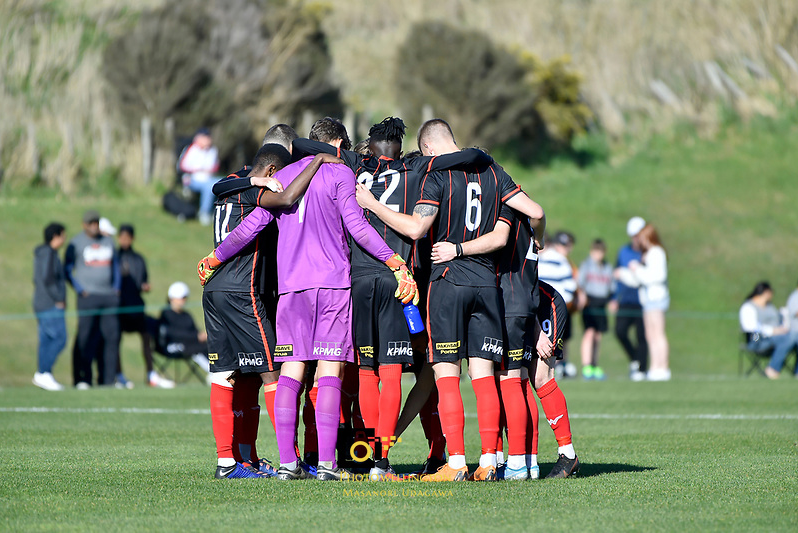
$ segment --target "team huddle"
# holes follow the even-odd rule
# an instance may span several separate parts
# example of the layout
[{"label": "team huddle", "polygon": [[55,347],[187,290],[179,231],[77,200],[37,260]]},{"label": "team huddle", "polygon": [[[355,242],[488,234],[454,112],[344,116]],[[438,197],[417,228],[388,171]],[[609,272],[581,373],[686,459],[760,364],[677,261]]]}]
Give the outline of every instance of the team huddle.
[{"label": "team huddle", "polygon": [[[327,117],[316,122],[305,140],[284,124],[270,128],[252,164],[214,185],[217,198],[213,223],[215,250],[199,262],[211,371],[211,414],[218,459],[215,477],[344,480],[353,477],[341,464],[351,464],[338,441],[347,428],[364,428],[371,436],[369,480],[400,480],[389,461],[390,449],[418,414],[431,450],[422,471],[412,476],[423,481],[520,480],[540,477],[537,461],[538,398],[557,440],[559,457],[548,477],[568,477],[578,472],[565,399],[553,375],[568,311],[558,292],[537,279],[537,253],[546,224],[543,209],[526,195],[488,154],[475,148],[460,150],[447,123],[439,118],[424,123],[418,133],[419,152],[401,155],[405,127],[401,119],[390,117],[371,127],[368,138],[353,149],[343,123]],[[468,371],[476,396],[481,449],[478,468],[469,474],[465,456],[463,402],[459,388],[462,359],[468,360]],[[258,456],[256,448],[261,384],[279,449],[279,469]],[[414,372],[416,383],[402,406],[402,372]],[[303,395],[304,451],[299,448],[298,423]]]}]

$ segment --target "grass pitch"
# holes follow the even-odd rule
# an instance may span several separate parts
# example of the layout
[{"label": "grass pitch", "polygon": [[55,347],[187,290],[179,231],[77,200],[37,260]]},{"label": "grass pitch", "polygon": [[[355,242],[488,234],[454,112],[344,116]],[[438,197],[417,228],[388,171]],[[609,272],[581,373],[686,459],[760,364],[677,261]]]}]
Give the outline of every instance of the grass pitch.
[{"label": "grass pitch", "polygon": [[[215,449],[207,410],[209,389],[198,385],[169,390],[100,390],[49,393],[32,388],[5,389],[0,395],[0,430],[4,440],[0,455],[5,472],[0,485],[0,523],[5,531],[236,530],[376,531],[528,530],[565,531],[606,530],[646,531],[737,530],[795,531],[798,526],[798,404],[793,380],[767,382],[761,379],[695,380],[653,383],[565,381],[562,386],[568,400],[575,445],[584,467],[575,479],[487,483],[395,483],[252,480],[214,481]],[[414,471],[426,457],[426,443],[416,420],[391,454],[398,471]],[[467,413],[466,446],[471,471],[480,451],[473,394],[464,380],[463,391]],[[541,412],[540,464],[544,477],[556,458],[556,444]],[[264,457],[278,459],[273,431],[263,411],[258,449]]]}]

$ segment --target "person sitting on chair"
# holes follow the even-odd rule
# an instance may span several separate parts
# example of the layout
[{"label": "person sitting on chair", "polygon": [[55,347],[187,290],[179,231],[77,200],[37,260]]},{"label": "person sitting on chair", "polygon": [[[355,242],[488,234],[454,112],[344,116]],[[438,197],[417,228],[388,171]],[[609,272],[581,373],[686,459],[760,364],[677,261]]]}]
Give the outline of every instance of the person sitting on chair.
[{"label": "person sitting on chair", "polygon": [[742,331],[746,334],[747,343],[747,349],[759,353],[773,349],[769,364],[765,369],[766,376],[770,379],[777,379],[788,355],[791,350],[798,348],[798,332],[790,330],[789,325],[782,325],[780,311],[772,304],[773,292],[771,286],[767,281],[761,281],[756,285],[739,310],[739,318]]},{"label": "person sitting on chair", "polygon": [[159,320],[158,337],[159,351],[163,352],[168,357],[178,358],[183,357],[189,358],[207,373],[210,372],[208,356],[207,339],[207,334],[198,330],[192,317],[184,308],[190,292],[188,285],[179,281],[171,284],[168,290],[168,300],[169,306],[163,310]]}]

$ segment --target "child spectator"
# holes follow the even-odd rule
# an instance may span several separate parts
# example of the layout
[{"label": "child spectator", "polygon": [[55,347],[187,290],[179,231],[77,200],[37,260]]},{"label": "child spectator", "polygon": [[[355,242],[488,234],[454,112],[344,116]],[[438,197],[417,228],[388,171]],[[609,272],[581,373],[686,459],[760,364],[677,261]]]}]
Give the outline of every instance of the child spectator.
[{"label": "child spectator", "polygon": [[64,389],[63,385],[57,382],[52,374],[53,365],[66,344],[67,337],[65,321],[65,306],[66,288],[65,277],[58,251],[65,243],[65,229],[62,224],[53,222],[44,229],[44,242],[34,250],[34,285],[33,308],[37,316],[39,341],[38,356],[38,369],[33,378],[33,384],[47,391],[59,391]]},{"label": "child spectator", "polygon": [[188,285],[180,281],[172,283],[168,290],[168,306],[163,310],[159,320],[159,345],[169,356],[176,357],[188,356],[201,368],[207,373],[210,372],[207,343],[207,334],[198,330],[192,317],[184,308],[190,292]]},{"label": "child spectator", "polygon": [[584,379],[604,380],[606,377],[603,371],[598,365],[599,348],[603,333],[607,331],[607,304],[613,290],[613,266],[606,261],[606,244],[600,239],[595,239],[592,244],[589,255],[581,264],[579,270],[578,287],[586,294],[587,302],[582,312],[584,327],[584,332],[581,345],[582,373]]}]

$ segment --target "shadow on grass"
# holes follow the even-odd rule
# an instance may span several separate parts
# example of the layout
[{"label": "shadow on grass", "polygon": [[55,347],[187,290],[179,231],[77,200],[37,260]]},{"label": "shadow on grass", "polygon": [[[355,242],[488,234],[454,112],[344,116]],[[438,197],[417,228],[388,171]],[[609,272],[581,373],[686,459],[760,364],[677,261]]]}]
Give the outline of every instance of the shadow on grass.
[{"label": "shadow on grass", "polygon": [[[606,474],[613,474],[629,472],[643,472],[657,469],[655,467],[634,465],[618,463],[594,463],[586,464],[582,463],[577,477],[583,478],[586,477],[591,477]],[[546,476],[554,465],[553,463],[545,463],[540,465],[541,473],[541,478]]]}]

